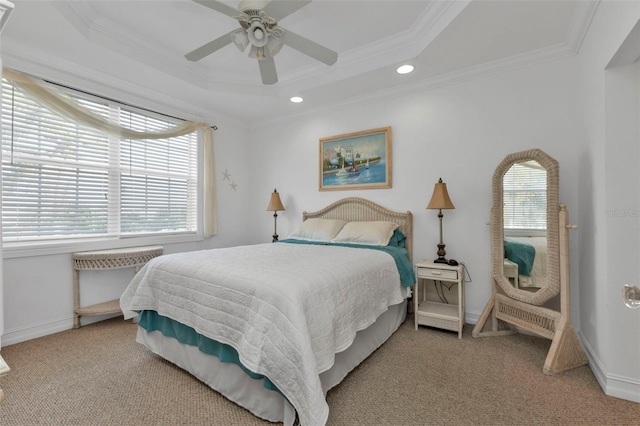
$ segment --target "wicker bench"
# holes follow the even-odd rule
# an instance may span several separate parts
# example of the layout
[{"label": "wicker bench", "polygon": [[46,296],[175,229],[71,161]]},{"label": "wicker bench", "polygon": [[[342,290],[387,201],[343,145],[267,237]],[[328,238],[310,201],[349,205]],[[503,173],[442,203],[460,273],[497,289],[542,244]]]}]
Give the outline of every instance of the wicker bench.
[{"label": "wicker bench", "polygon": [[136,271],[143,265],[152,259],[163,254],[163,246],[144,246],[142,247],[136,247],[94,251],[80,252],[72,254],[73,264],[74,320],[73,327],[76,328],[80,327],[80,317],[100,315],[117,313],[121,312],[119,303],[119,299],[84,307],[80,307],[80,298],[79,271],[84,270],[105,270],[135,267]]}]

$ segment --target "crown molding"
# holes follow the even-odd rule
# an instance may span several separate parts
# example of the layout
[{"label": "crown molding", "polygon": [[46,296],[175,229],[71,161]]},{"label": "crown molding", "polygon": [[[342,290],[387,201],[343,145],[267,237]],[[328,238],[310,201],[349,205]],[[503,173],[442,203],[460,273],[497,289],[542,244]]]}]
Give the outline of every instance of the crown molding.
[{"label": "crown molding", "polygon": [[292,72],[282,74],[277,85],[267,86],[258,83],[249,83],[231,79],[222,80],[213,78],[204,65],[176,60],[182,57],[182,53],[172,52],[158,48],[156,43],[148,40],[133,30],[105,17],[100,15],[89,1],[63,1],[55,2],[55,6],[59,11],[86,39],[112,51],[117,52],[155,69],[204,89],[228,93],[258,96],[283,95],[294,90],[314,88],[403,61],[409,58],[414,58],[429,45],[444,28],[469,4],[471,0],[451,0],[430,2],[424,11],[408,30],[341,54],[339,62],[330,68],[315,62]]},{"label": "crown molding", "polygon": [[164,49],[158,48],[156,44],[149,41],[131,29],[100,15],[88,1],[57,1],[54,5],[76,30],[80,32],[87,40],[97,44],[111,51],[116,52],[135,61],[176,78],[183,80],[203,89],[212,90],[232,94],[263,95],[267,96],[274,93],[277,89],[267,86],[250,84],[232,80],[226,81],[214,80],[208,77],[208,69],[203,65],[186,61],[177,61]]},{"label": "crown molding", "polygon": [[552,61],[576,54],[567,50],[565,44],[546,49],[541,49],[533,53],[517,55],[512,57],[491,62],[431,77],[418,82],[414,81],[404,84],[382,89],[362,95],[295,114],[267,120],[253,122],[250,128],[280,124],[284,121],[310,116],[363,104],[368,104],[412,95],[461,83],[467,81],[481,78],[496,74],[539,64],[539,63]]},{"label": "crown molding", "polygon": [[418,82],[414,81],[404,84],[386,88],[330,104],[273,119],[251,122],[251,128],[276,125],[288,120],[300,118],[345,108],[402,97],[461,83],[467,81],[517,69],[536,65],[545,62],[563,59],[577,54],[595,14],[599,1],[579,3],[578,8],[564,42],[548,47],[535,50],[466,68],[430,77]]},{"label": "crown molding", "polygon": [[565,38],[567,45],[572,47],[573,53],[577,54],[586,36],[587,32],[590,27],[601,0],[589,0],[587,1],[581,1],[577,3],[570,27]]},{"label": "crown molding", "polygon": [[325,69],[320,73],[313,73],[307,68],[291,73],[281,80],[286,92],[307,90],[319,87],[359,75],[365,72],[369,72],[412,60],[418,56],[455,18],[462,10],[468,6],[471,0],[448,0],[444,1],[430,2],[427,8],[408,30],[340,54],[340,60],[329,69]]},{"label": "crown molding", "polygon": [[[227,114],[202,100],[175,98],[161,92],[106,73],[88,65],[71,62],[24,45],[18,39],[3,43],[3,59],[6,66],[80,89],[101,94],[169,114],[203,122],[201,114],[228,120],[246,128],[268,126],[288,120],[355,105],[400,97],[460,83],[465,81],[575,55],[579,50],[598,6],[599,1],[584,1],[576,5],[576,11],[564,42],[556,45],[447,73],[428,77],[422,80],[384,88],[315,108],[310,107],[299,110],[286,109],[273,117],[248,122]],[[354,53],[342,57],[337,65],[344,61],[345,65],[327,68],[319,64],[323,71],[319,74],[308,71],[313,78],[305,77],[304,73],[272,87],[248,84],[211,83],[199,64],[168,65],[171,72],[167,72],[167,54],[126,28],[116,28],[122,36],[116,38],[111,33],[116,24],[100,16],[88,1],[73,2],[59,1],[56,6],[87,39],[117,51],[127,57],[145,55],[146,64],[198,87],[224,94],[270,98],[277,102],[287,99],[294,91],[304,96],[304,90],[323,87],[359,74],[354,69],[363,68],[369,71],[384,68],[376,59],[367,60],[366,55]],[[384,55],[393,59],[393,64],[423,50],[421,43],[429,44],[470,2],[447,1],[428,8],[408,31],[398,34],[398,40],[418,40],[402,49],[394,49],[391,40],[384,40]]]}]

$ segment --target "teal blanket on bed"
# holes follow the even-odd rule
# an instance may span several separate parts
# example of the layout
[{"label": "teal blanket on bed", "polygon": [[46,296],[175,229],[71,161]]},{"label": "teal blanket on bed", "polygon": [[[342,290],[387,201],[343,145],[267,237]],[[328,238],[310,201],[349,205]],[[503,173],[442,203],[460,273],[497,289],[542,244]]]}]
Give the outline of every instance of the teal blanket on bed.
[{"label": "teal blanket on bed", "polygon": [[505,238],[504,245],[504,257],[517,264],[518,266],[518,274],[521,275],[530,276],[535,257],[535,249],[533,245],[511,238]]},{"label": "teal blanket on bed", "polygon": [[228,363],[232,363],[238,366],[249,376],[253,379],[259,380],[263,379],[263,386],[267,389],[280,392],[277,388],[267,377],[253,372],[244,367],[241,363],[237,352],[233,347],[208,338],[199,334],[192,328],[169,318],[161,315],[155,311],[151,311],[147,310],[140,313],[138,325],[148,332],[160,331],[164,336],[174,338],[180,343],[196,347],[202,352],[217,357],[221,362]]},{"label": "teal blanket on bed", "polygon": [[414,285],[416,280],[414,270],[409,258],[408,252],[405,248],[389,246],[379,246],[343,243],[334,243],[311,241],[292,239],[279,240],[279,243],[306,244],[319,245],[330,245],[378,250],[386,252],[392,256],[396,264],[396,266],[400,275],[401,283],[404,287],[408,287]]}]

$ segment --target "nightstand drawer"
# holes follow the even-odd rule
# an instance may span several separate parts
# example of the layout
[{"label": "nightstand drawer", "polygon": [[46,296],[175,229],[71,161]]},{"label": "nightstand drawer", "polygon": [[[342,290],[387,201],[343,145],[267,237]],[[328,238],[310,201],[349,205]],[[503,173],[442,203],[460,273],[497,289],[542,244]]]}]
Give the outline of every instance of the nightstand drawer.
[{"label": "nightstand drawer", "polygon": [[423,279],[442,280],[449,280],[458,281],[458,271],[455,270],[437,269],[426,267],[417,267],[417,273],[418,277]]}]

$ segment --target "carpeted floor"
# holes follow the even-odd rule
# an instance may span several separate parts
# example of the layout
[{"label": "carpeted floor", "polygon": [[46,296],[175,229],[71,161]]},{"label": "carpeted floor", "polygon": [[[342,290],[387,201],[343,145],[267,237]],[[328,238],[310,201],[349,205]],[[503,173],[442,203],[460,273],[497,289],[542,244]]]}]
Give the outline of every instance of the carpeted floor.
[{"label": "carpeted floor", "polygon": [[[411,316],[388,341],[327,395],[330,411],[329,425],[640,425],[640,404],[605,396],[589,368],[585,366],[552,376],[542,375],[542,366],[551,341],[526,335],[474,339],[470,334],[472,326],[467,326],[462,341],[454,333],[421,327],[415,332]],[[2,355],[12,369],[0,382],[7,398],[0,407],[0,425],[270,425],[227,400],[180,369],[154,355],[135,342],[135,325],[117,318],[3,348]]]}]

